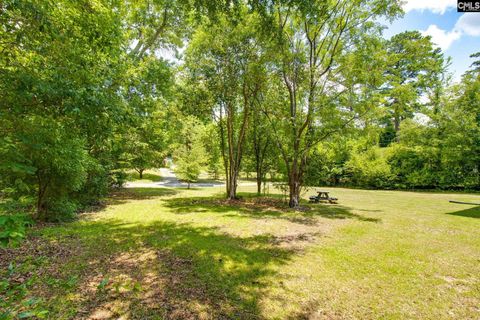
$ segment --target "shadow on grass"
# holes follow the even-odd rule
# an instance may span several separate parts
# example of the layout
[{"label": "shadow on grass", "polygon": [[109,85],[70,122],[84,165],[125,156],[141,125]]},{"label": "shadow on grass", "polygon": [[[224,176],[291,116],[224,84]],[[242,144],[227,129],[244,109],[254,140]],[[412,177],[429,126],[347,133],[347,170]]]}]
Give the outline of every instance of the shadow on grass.
[{"label": "shadow on grass", "polygon": [[467,217],[471,218],[475,218],[480,219],[480,206],[476,207],[474,207],[472,208],[466,209],[459,211],[447,213],[447,214],[457,216]]},{"label": "shadow on grass", "polygon": [[353,219],[366,222],[372,222],[376,223],[381,222],[381,219],[368,217],[351,212],[351,209],[347,207],[339,205],[330,205],[326,207],[319,207],[311,211],[313,215],[318,216],[329,219]]},{"label": "shadow on grass", "polygon": [[145,200],[149,199],[165,197],[174,195],[178,193],[178,191],[173,189],[167,188],[139,188],[123,188],[117,189],[110,193],[108,197],[105,200],[94,206],[89,207],[84,213],[99,212],[103,210],[108,206],[121,205],[134,200]]},{"label": "shadow on grass", "polygon": [[201,212],[212,212],[223,213],[228,217],[236,217],[257,218],[262,219],[266,218],[287,220],[291,222],[309,225],[313,225],[318,222],[317,218],[321,217],[329,219],[354,219],[369,222],[380,222],[380,219],[367,217],[351,212],[350,208],[344,206],[328,204],[303,204],[300,210],[291,210],[283,200],[281,196],[270,196],[266,197],[243,193],[240,201],[228,201],[221,197],[199,197],[177,198],[167,199],[164,204],[178,214],[189,214]]},{"label": "shadow on grass", "polygon": [[[301,254],[303,247],[290,245],[298,241],[307,241],[316,235],[302,234],[291,236],[277,236],[268,234],[245,237],[236,236],[222,232],[218,228],[197,226],[191,224],[159,221],[146,224],[127,223],[119,220],[84,220],[73,223],[49,227],[38,231],[37,236],[27,240],[20,250],[11,250],[5,254],[9,261],[14,261],[19,271],[9,277],[30,283],[27,299],[35,297],[40,298],[50,318],[101,319],[125,318],[134,319],[263,319],[261,302],[281,266],[290,262],[297,254]],[[238,217],[284,219],[299,223],[318,223],[317,216],[333,219],[369,219],[349,212],[348,208],[326,205],[316,205],[305,211],[293,211],[270,198],[260,198],[252,197],[243,201],[227,203],[222,199],[202,197],[161,199],[175,212],[182,213],[209,211],[234,215]],[[148,199],[173,195],[177,191],[170,189],[137,188],[117,191],[112,197],[113,204],[139,199]],[[39,257],[42,264],[29,265]]]},{"label": "shadow on grass", "polygon": [[[167,222],[158,222],[147,225],[133,225],[114,220],[105,221],[83,222],[55,230],[49,230],[52,240],[42,239],[49,244],[34,249],[35,254],[48,256],[49,264],[42,266],[41,272],[34,271],[39,281],[34,294],[48,302],[49,317],[53,318],[62,315],[70,314],[72,318],[90,319],[126,317],[132,319],[262,319],[259,302],[271,276],[275,274],[274,267],[288,262],[295,251],[277,245],[271,236],[236,237],[219,232],[216,228],[198,227],[187,224],[178,224]],[[19,257],[18,266],[28,254],[24,252]],[[60,284],[68,283],[75,278],[74,284],[66,287]],[[51,254],[61,248],[60,255]]]},{"label": "shadow on grass", "polygon": [[110,194],[106,202],[107,205],[116,204],[122,204],[128,201],[133,200],[143,200],[163,197],[175,195],[179,192],[173,189],[167,188],[123,188],[115,191]]},{"label": "shadow on grass", "polygon": [[109,198],[115,199],[132,200],[141,200],[159,197],[169,196],[177,194],[178,191],[168,188],[143,188],[137,187],[139,188],[129,188],[119,189],[112,193]]}]

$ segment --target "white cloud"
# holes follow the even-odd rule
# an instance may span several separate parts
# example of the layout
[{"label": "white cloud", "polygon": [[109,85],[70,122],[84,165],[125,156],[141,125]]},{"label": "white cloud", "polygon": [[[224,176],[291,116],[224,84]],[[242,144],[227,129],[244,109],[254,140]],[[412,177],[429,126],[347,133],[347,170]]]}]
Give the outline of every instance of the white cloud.
[{"label": "white cloud", "polygon": [[430,25],[427,30],[423,31],[422,34],[426,36],[432,36],[432,42],[437,45],[443,50],[447,50],[453,42],[457,40],[462,36],[462,32],[455,28],[451,31],[442,30],[438,26],[434,25]]},{"label": "white cloud", "polygon": [[480,36],[480,17],[478,17],[476,13],[472,13],[468,14],[464,14],[460,17],[455,26],[454,30],[457,30],[465,34],[472,36]]},{"label": "white cloud", "polygon": [[421,32],[423,35],[432,37],[432,42],[438,46],[445,51],[450,47],[452,43],[459,39],[464,35],[473,36],[475,37],[480,36],[480,19],[474,14],[463,14],[457,21],[454,27],[451,31],[447,31],[439,28],[437,25],[430,25],[427,30]]},{"label": "white cloud", "polygon": [[435,13],[442,14],[449,8],[454,8],[458,5],[456,0],[405,0],[403,4],[403,9],[407,12],[414,10],[418,10],[422,11],[425,10],[429,10]]}]

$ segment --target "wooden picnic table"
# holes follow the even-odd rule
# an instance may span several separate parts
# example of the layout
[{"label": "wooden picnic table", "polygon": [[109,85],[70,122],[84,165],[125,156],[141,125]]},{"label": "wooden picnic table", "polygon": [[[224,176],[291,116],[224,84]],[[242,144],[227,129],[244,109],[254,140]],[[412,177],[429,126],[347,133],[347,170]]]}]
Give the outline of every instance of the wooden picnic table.
[{"label": "wooden picnic table", "polygon": [[314,202],[327,201],[330,203],[336,203],[338,199],[333,197],[330,197],[328,191],[317,191],[317,196],[311,196],[310,198],[310,202]]}]

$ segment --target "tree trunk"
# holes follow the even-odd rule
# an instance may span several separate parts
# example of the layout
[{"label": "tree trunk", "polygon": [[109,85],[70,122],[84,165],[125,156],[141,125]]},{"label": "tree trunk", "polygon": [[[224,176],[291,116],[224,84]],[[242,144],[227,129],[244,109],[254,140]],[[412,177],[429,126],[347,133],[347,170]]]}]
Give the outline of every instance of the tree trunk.
[{"label": "tree trunk", "polygon": [[300,193],[301,187],[300,178],[297,172],[292,172],[289,177],[289,207],[292,208],[296,208],[299,206],[300,202]]},{"label": "tree trunk", "polygon": [[145,169],[140,169],[139,171],[138,169],[139,175],[140,180],[143,179],[143,173]]},{"label": "tree trunk", "polygon": [[44,187],[43,187],[40,185],[39,184],[39,189],[37,194],[37,198],[36,211],[34,217],[35,220],[41,220],[43,214],[44,208],[43,198],[44,196]]},{"label": "tree trunk", "polygon": [[187,181],[187,189],[190,189],[190,183],[191,185],[190,181]]},{"label": "tree trunk", "polygon": [[226,191],[227,197],[229,193],[230,184],[229,183],[229,165],[228,158],[226,152],[225,130],[223,122],[223,107],[224,106],[220,107],[219,124],[219,128],[221,148],[221,152],[224,166],[226,183],[225,182]]},{"label": "tree trunk", "polygon": [[291,208],[295,208],[299,207],[300,199],[300,197],[298,185],[297,183],[294,183],[290,185],[289,200],[289,207]]},{"label": "tree trunk", "polygon": [[398,143],[399,140],[400,125],[401,121],[400,116],[396,115],[394,117],[394,122],[395,138]]},{"label": "tree trunk", "polygon": [[227,178],[227,199],[231,200],[238,199],[236,194],[237,190],[237,183],[240,172],[242,156],[243,156],[243,149],[248,122],[249,114],[249,109],[248,100],[244,94],[244,109],[242,122],[238,136],[235,142],[234,132],[235,112],[233,104],[227,107],[227,134],[228,156],[228,166],[227,175],[230,175]]},{"label": "tree trunk", "polygon": [[229,200],[233,200],[237,199],[236,191],[237,189],[237,185],[236,183],[237,179],[232,179],[234,178],[230,179],[229,184],[228,190],[228,194],[227,196]]},{"label": "tree trunk", "polygon": [[234,108],[231,103],[227,105],[227,136],[228,158],[228,162],[227,197],[230,201],[236,199],[236,165],[237,167],[236,160],[235,150],[234,131]]},{"label": "tree trunk", "polygon": [[256,179],[257,185],[257,194],[260,195],[261,193],[262,177],[262,173],[261,169],[257,167]]},{"label": "tree trunk", "polygon": [[44,200],[46,192],[48,186],[48,182],[46,182],[42,179],[40,174],[37,171],[37,177],[38,189],[37,196],[36,211],[34,215],[34,219],[37,220],[41,220],[45,218],[44,216],[45,212],[45,205]]}]

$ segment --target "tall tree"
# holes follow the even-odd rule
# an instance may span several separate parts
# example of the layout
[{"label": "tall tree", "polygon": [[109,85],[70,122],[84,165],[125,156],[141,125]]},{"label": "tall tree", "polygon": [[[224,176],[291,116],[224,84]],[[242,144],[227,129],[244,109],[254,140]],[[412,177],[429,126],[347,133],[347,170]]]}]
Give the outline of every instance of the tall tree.
[{"label": "tall tree", "polygon": [[298,207],[303,176],[309,153],[314,146],[355,120],[359,114],[354,105],[349,106],[339,102],[337,97],[347,92],[335,79],[342,66],[339,62],[339,58],[359,45],[358,38],[370,31],[375,31],[376,26],[373,21],[380,16],[392,17],[400,12],[399,2],[395,1],[341,1],[278,2],[271,7],[268,31],[272,36],[271,48],[274,70],[277,79],[282,82],[282,87],[277,84],[279,95],[276,105],[266,110],[274,129],[277,143],[286,167],[289,187],[289,207]]},{"label": "tall tree", "polygon": [[191,183],[197,181],[198,178],[207,161],[207,158],[204,143],[205,129],[198,119],[191,117],[182,118],[182,128],[178,137],[178,142],[174,146],[173,156],[174,160],[174,170],[178,177],[187,183],[189,189]]},{"label": "tall tree", "polygon": [[[480,59],[477,59],[472,66],[462,77],[461,83],[453,86],[449,98],[445,103],[445,107],[441,110],[440,123],[438,130],[442,132],[442,163],[444,184],[452,186],[460,185],[466,188],[480,188],[480,71],[477,66],[480,65]],[[473,54],[472,58],[477,58],[480,56]]]},{"label": "tall tree", "polygon": [[[36,217],[50,220],[54,214],[64,211],[69,214],[75,210],[76,204],[94,201],[105,192],[109,181],[109,169],[114,166],[111,156],[112,140],[126,114],[123,102],[113,82],[123,78],[122,55],[123,34],[119,11],[112,10],[108,1],[99,1],[94,4],[65,1],[28,1],[11,1],[4,2],[0,11],[0,50],[2,54],[0,58],[0,110],[2,143],[8,144],[8,154],[16,154],[16,157],[0,156],[0,168],[24,167],[25,171],[8,169],[2,172],[2,180],[23,181],[28,188],[16,189],[26,196],[36,195]],[[42,153],[36,149],[43,145],[46,150]],[[70,179],[57,179],[66,174]]]},{"label": "tall tree", "polygon": [[191,74],[200,82],[213,93],[213,104],[211,108],[211,114],[218,126],[223,160],[225,170],[227,198],[232,199],[237,198],[237,187],[251,111],[255,98],[259,91],[259,85],[258,76],[261,71],[260,56],[260,44],[255,36],[256,15],[247,13],[244,7],[238,20],[234,22],[224,16],[219,17],[214,24],[207,22],[197,30],[187,51],[187,64]]},{"label": "tall tree", "polygon": [[257,187],[257,194],[261,194],[262,184],[266,182],[266,176],[278,162],[278,154],[277,149],[274,145],[274,138],[271,131],[272,130],[267,118],[263,111],[264,107],[263,106],[264,103],[269,103],[268,90],[268,78],[260,82],[262,84],[260,92],[257,96],[253,105],[251,116],[249,129],[247,135],[247,145],[245,159],[245,170],[248,172],[255,172]]},{"label": "tall tree", "polygon": [[[440,81],[445,71],[445,63],[442,52],[439,48],[434,48],[430,37],[423,36],[419,31],[406,31],[392,37],[387,43],[387,53],[388,65],[385,74],[386,80],[385,87],[385,92],[389,99],[387,108],[391,117],[398,142],[401,122],[404,119],[413,117],[414,112],[419,111],[421,104],[419,100],[422,95],[428,93],[428,89],[434,87],[435,83]],[[438,100],[440,96],[438,90],[441,86],[437,85],[437,91],[433,90],[430,94],[431,101],[438,106]]]}]

